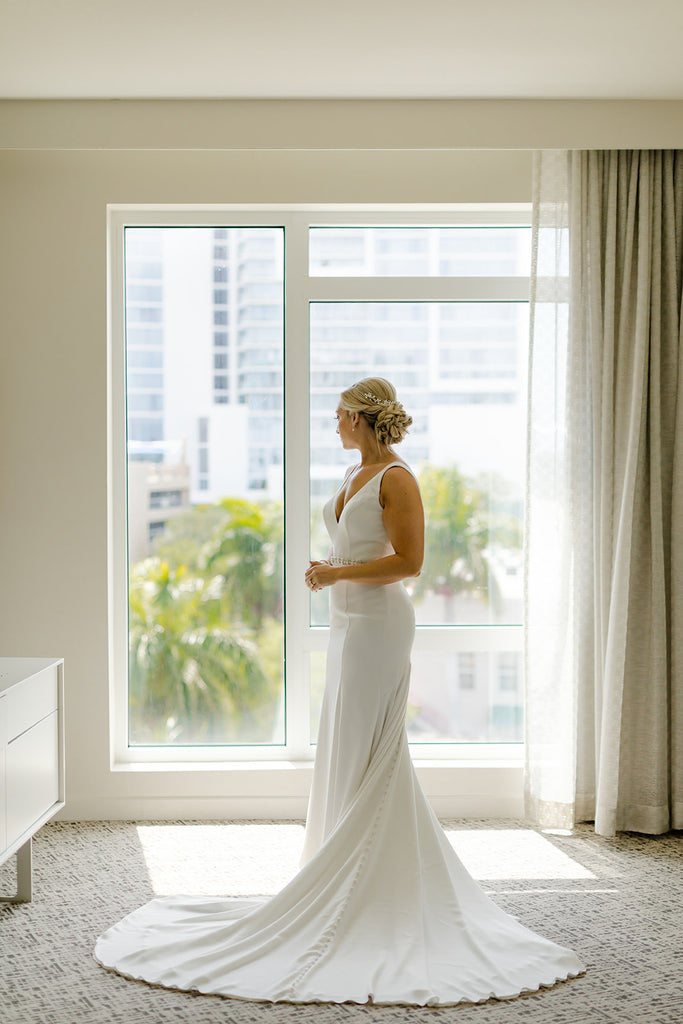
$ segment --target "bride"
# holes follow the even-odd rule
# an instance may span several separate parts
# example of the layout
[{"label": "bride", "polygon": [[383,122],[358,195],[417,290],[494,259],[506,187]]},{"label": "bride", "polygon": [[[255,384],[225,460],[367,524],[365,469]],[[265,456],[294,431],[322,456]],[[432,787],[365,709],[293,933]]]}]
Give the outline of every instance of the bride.
[{"label": "bride", "polygon": [[408,466],[392,451],[412,424],[390,383],[382,378],[365,378],[342,393],[336,415],[341,445],[361,455],[323,511],[332,544],[327,560],[311,562],[304,579],[312,591],[330,587],[330,632],[326,679],[301,870],[281,892],[268,900],[177,896],[153,900],[108,930],[96,943],[97,962],[128,977],[172,988],[260,1001],[385,1003],[434,1006],[512,997],[581,974],[585,968],[573,952],[535,934],[497,906],[464,869],[422,793],[410,760],[405,725],[415,614],[402,580],[419,574],[423,559],[424,519],[418,484]]}]

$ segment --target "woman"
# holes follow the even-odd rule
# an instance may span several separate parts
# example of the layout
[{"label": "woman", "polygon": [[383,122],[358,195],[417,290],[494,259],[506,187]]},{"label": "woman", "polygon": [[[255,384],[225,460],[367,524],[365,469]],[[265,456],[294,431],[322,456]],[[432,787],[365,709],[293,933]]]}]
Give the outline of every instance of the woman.
[{"label": "woman", "polygon": [[304,578],[311,591],[330,586],[330,640],[328,645],[326,683],[319,729],[315,771],[307,819],[304,861],[316,852],[352,802],[393,710],[402,728],[407,700],[414,621],[413,607],[401,580],[419,575],[424,554],[424,517],[418,485],[407,465],[392,452],[391,445],[402,440],[412,422],[398,402],[392,385],[382,379],[374,378],[361,381],[343,393],[336,412],[337,430],[344,449],[358,449],[362,462],[348,471],[340,488],[324,509],[324,521],[332,542],[331,556],[324,562],[312,562]]},{"label": "woman", "polygon": [[407,465],[392,450],[411,424],[392,385],[381,378],[365,378],[343,393],[337,410],[338,430],[343,446],[360,452],[360,463],[350,470],[323,513],[333,546],[327,560],[311,562],[304,579],[311,590],[331,587],[331,624],[326,683],[301,871],[280,893],[267,901],[181,897],[153,900],[99,938],[95,956],[102,965],[128,976],[169,987],[256,1000],[303,1002],[364,1002],[436,1005],[509,997],[583,973],[583,967],[574,953],[534,934],[496,906],[470,877],[452,849],[419,787],[410,758],[404,724],[415,616],[402,580],[419,574],[423,555],[423,514],[418,485]]}]

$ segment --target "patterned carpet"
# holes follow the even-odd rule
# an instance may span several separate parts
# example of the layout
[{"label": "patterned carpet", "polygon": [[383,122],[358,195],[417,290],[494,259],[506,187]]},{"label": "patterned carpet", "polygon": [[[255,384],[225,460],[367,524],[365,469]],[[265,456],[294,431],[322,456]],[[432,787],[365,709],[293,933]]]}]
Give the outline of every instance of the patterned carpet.
[{"label": "patterned carpet", "polygon": [[[0,907],[0,1021],[4,1024],[329,1024],[441,1024],[452,1021],[485,1024],[683,1024],[683,844],[680,833],[655,838],[623,834],[610,841],[595,836],[587,825],[570,835],[543,835],[518,822],[444,822],[450,840],[472,873],[505,909],[541,933],[577,950],[587,964],[587,975],[538,993],[512,1000],[440,1009],[339,1005],[258,1004],[173,992],[125,980],[98,967],[90,955],[98,933],[150,897],[174,891],[241,895],[275,892],[295,871],[303,833],[299,823],[59,823],[46,826],[34,841],[34,903]],[[14,883],[14,863],[0,867],[0,892],[10,892]]]}]

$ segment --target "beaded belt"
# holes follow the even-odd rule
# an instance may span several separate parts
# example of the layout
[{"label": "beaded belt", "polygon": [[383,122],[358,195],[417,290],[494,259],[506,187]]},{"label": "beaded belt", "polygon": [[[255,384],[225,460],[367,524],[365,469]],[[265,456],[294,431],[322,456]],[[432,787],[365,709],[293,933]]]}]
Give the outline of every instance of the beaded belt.
[{"label": "beaded belt", "polygon": [[327,560],[331,566],[335,566],[358,565],[363,563],[358,560],[348,559],[335,556],[330,556]]}]

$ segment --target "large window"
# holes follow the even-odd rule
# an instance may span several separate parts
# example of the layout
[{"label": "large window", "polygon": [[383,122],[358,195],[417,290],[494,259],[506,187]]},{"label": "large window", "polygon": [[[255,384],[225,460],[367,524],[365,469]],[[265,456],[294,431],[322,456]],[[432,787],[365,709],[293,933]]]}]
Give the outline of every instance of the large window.
[{"label": "large window", "polygon": [[391,378],[415,424],[401,450],[420,478],[427,517],[427,551],[422,575],[408,582],[418,621],[408,713],[409,738],[429,757],[504,753],[522,740],[522,548],[525,396],[530,232],[525,209],[364,212],[250,211],[112,211],[112,262],[114,506],[114,640],[118,760],[307,759],[314,750],[327,640],[327,596],[309,594],[302,582],[307,560],[327,553],[321,510],[355,454],[343,452],[333,428],[339,391],[363,375]]}]

